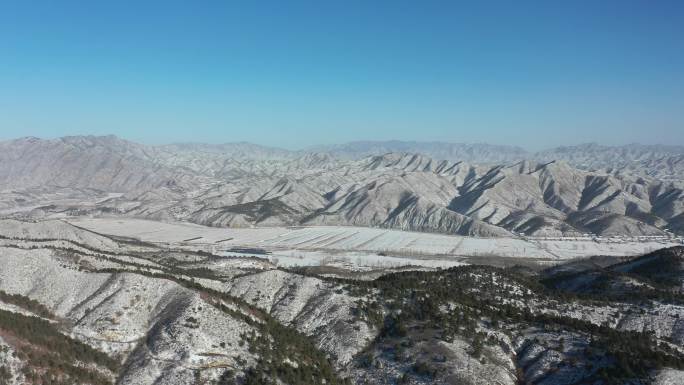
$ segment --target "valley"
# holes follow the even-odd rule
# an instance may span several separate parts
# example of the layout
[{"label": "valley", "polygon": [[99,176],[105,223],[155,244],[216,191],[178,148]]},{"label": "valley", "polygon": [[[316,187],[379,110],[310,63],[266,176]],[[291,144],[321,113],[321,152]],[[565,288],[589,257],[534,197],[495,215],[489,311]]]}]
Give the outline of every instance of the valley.
[{"label": "valley", "polygon": [[0,385],[684,385],[684,1],[217,1],[69,1],[0,1]]},{"label": "valley", "polygon": [[[540,156],[499,147],[420,147],[425,153],[368,153],[367,147],[295,152],[247,144],[146,146],[114,137],[68,137],[51,140],[24,138],[0,144],[0,383],[121,385],[230,384],[248,385],[371,384],[670,384],[684,381],[684,252],[682,226],[684,196],[676,162],[668,160],[664,168],[652,168],[656,159],[672,148],[593,149],[584,147],[552,151],[568,160],[517,159]],[[426,153],[464,156],[471,162],[432,159]],[[612,152],[613,164],[606,164],[605,151]]]},{"label": "valley", "polygon": [[75,217],[64,219],[70,224],[98,233],[183,249],[210,252],[215,254],[265,257],[283,266],[344,265],[353,268],[385,268],[406,266],[441,267],[452,267],[466,262],[476,263],[494,259],[509,259],[516,263],[526,260],[542,265],[599,255],[608,256],[632,256],[644,254],[654,250],[683,244],[683,239],[676,237],[617,237],[611,238],[573,237],[561,238],[507,237],[484,238],[402,231],[398,230],[337,226],[228,228],[216,228],[179,222],[158,222],[146,220],[119,218],[90,218]]}]

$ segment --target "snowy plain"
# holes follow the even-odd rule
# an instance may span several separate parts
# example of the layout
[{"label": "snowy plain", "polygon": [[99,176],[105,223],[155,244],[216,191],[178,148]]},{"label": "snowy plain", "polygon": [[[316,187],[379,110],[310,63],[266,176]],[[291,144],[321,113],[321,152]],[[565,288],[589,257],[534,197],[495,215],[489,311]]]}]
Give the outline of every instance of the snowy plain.
[{"label": "snowy plain", "polygon": [[565,260],[599,255],[616,256],[640,255],[661,248],[681,244],[681,240],[673,238],[602,238],[580,237],[556,238],[484,238],[414,232],[387,229],[344,226],[219,228],[181,222],[165,222],[125,218],[97,218],[75,217],[66,219],[71,224],[101,234],[138,239],[142,241],[183,248],[190,248],[208,251],[228,257],[249,255],[267,258],[281,266],[308,266],[327,265],[354,266],[360,268],[416,266],[433,267],[449,267],[462,264],[465,259],[472,261],[478,258],[516,258],[534,260],[540,263],[557,263]]}]

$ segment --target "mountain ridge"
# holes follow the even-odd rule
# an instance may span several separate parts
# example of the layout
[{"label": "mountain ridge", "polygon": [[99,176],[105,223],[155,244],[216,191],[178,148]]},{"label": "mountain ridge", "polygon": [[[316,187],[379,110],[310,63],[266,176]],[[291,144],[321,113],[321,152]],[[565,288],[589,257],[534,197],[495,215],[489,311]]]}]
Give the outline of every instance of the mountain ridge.
[{"label": "mountain ridge", "polygon": [[[654,171],[653,149],[628,166],[594,170],[578,168],[572,164],[572,159],[585,159],[584,154],[570,159],[528,160],[493,164],[436,159],[420,153],[398,152],[348,159],[324,152],[301,153],[296,156],[249,144],[148,146],[114,137],[78,136],[48,140],[25,138],[0,143],[0,182],[6,188],[0,196],[0,206],[9,216],[62,215],[75,211],[97,215],[111,213],[142,218],[183,220],[210,226],[240,226],[343,225],[397,228],[407,230],[486,236],[508,236],[512,234],[551,236],[584,234],[665,236],[667,231],[684,231],[684,195],[679,175],[684,162],[671,162],[664,178]],[[636,160],[633,145],[627,154]],[[54,201],[56,195],[72,198]],[[648,168],[638,168],[645,158]]]}]

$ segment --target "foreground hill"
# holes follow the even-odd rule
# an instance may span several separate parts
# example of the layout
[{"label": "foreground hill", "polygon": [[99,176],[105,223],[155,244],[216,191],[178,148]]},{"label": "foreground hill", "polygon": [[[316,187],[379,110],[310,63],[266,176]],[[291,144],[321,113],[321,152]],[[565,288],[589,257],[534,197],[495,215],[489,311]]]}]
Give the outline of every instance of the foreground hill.
[{"label": "foreground hill", "polygon": [[[313,274],[311,269],[282,270],[259,258],[224,257],[125,240],[115,240],[65,224],[52,221],[20,224],[21,232],[12,231],[13,226],[0,226],[0,379],[7,384],[63,384],[370,384],[537,383],[550,384],[678,382],[684,376],[684,309],[681,294],[664,287],[652,287],[637,299],[599,296],[544,286],[546,276],[482,266],[465,266],[433,271],[384,272],[379,279],[362,281]],[[647,267],[653,258],[675,259],[681,272],[681,247],[623,261],[621,266],[642,279],[659,279],[661,271]]]},{"label": "foreground hill", "polygon": [[[534,161],[488,165],[436,159],[412,153],[391,153],[350,160],[337,158],[334,152],[300,154],[246,144],[146,146],[111,137],[69,137],[53,140],[29,138],[0,143],[0,181],[5,188],[0,194],[0,213],[19,218],[71,214],[113,214],[158,219],[173,219],[220,227],[291,225],[354,225],[439,233],[487,236],[508,236],[512,233],[541,236],[571,236],[587,233],[609,236],[666,236],[665,230],[684,232],[684,193],[674,171],[668,171],[670,177],[662,180],[633,170],[637,161],[655,162],[655,155],[643,158],[625,155],[616,168],[604,171],[590,171],[574,167],[565,161],[553,160],[541,163]],[[651,154],[660,154],[658,147]]]}]

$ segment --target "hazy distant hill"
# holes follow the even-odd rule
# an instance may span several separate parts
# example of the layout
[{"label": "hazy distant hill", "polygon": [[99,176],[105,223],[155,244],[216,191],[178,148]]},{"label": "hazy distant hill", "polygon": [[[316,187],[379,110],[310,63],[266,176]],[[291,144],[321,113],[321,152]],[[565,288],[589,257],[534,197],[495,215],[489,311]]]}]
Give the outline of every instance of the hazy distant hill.
[{"label": "hazy distant hill", "polygon": [[633,144],[622,146],[604,146],[592,143],[570,146],[558,147],[534,153],[516,146],[433,142],[379,141],[361,141],[337,145],[319,146],[310,148],[311,151],[324,152],[345,159],[358,159],[372,155],[380,155],[392,152],[417,153],[441,160],[460,161],[481,164],[515,163],[524,160],[532,160],[543,162],[562,160],[577,168],[588,170],[608,170],[614,172],[623,172],[646,175],[667,180],[684,180],[684,146],[648,145]]},{"label": "hazy distant hill", "polygon": [[147,191],[151,189],[164,187],[184,189],[191,188],[199,183],[198,176],[187,170],[170,167],[156,161],[155,149],[111,136],[102,137],[90,136],[77,136],[48,140],[33,138],[24,138],[0,143],[0,183],[7,188],[20,188],[44,186],[82,188],[89,188],[114,192]]},{"label": "hazy distant hill", "polygon": [[649,145],[633,144],[622,146],[605,146],[592,143],[573,146],[559,147],[539,152],[534,156],[541,160],[552,160],[563,159],[576,166],[589,169],[610,168],[620,168],[628,166],[635,163],[640,163],[667,158],[673,156],[684,155],[684,146]]},{"label": "hazy distant hill", "polygon": [[419,153],[440,160],[461,161],[477,163],[505,163],[527,158],[529,154],[523,149],[518,147],[498,145],[431,142],[387,141],[360,141],[342,144],[310,147],[308,151],[325,152],[344,159],[357,159],[373,155],[380,155],[393,152],[410,153]]}]

